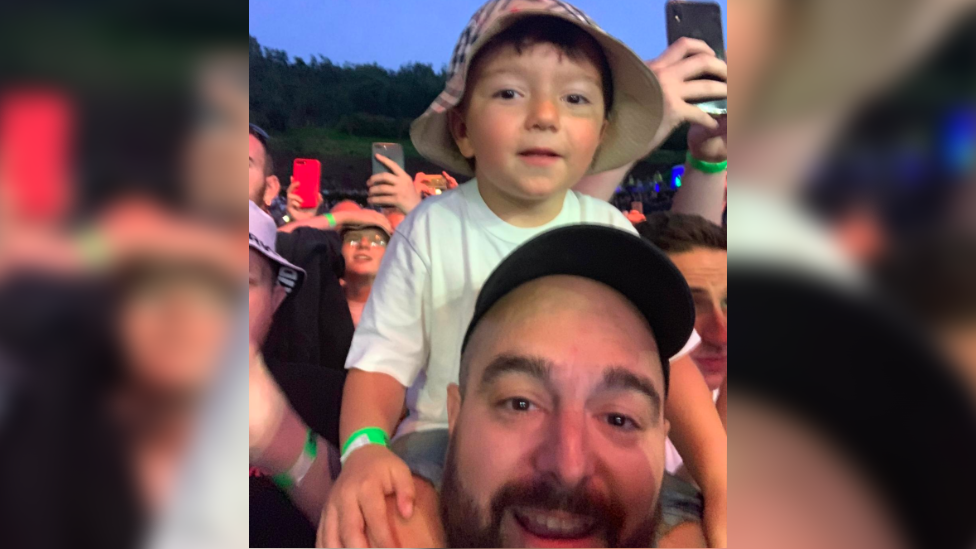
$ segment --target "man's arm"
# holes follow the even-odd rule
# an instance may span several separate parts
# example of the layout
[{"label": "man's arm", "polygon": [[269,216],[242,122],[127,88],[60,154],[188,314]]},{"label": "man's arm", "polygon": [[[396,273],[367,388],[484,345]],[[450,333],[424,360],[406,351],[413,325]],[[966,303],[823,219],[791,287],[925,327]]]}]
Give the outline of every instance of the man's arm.
[{"label": "man's arm", "polygon": [[[301,227],[308,227],[323,230],[338,230],[344,225],[356,224],[375,225],[386,228],[391,234],[393,232],[388,219],[384,215],[372,210],[363,209],[358,211],[351,211],[337,212],[328,216],[322,215],[313,215],[309,217],[293,221],[279,228],[280,232],[290,233]],[[330,216],[335,222],[330,221]]]},{"label": "man's arm", "polygon": [[[249,372],[249,463],[260,468],[273,475],[288,474],[302,461],[309,438],[310,429],[290,405],[283,393],[260,358],[257,347],[253,343],[250,347]],[[297,472],[301,475],[300,481],[286,489],[293,502],[313,524],[317,522],[332,485],[332,473],[330,465],[337,450],[320,436],[312,434],[316,450],[314,460],[306,470]]]}]

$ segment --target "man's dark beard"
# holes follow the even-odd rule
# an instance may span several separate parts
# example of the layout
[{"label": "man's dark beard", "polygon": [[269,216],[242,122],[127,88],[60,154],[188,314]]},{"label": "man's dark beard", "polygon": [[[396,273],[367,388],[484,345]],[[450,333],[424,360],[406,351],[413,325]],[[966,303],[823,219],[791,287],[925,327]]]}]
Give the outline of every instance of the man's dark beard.
[{"label": "man's dark beard", "polygon": [[583,486],[567,487],[552,477],[540,477],[526,483],[508,483],[495,493],[492,499],[488,525],[483,525],[483,511],[461,485],[457,468],[454,437],[448,452],[443,475],[440,499],[441,516],[448,547],[504,547],[500,529],[505,513],[515,507],[530,507],[545,510],[558,510],[596,519],[596,534],[602,536],[608,547],[652,547],[660,518],[659,504],[631,537],[621,543],[620,532],[625,514],[619,503],[611,501],[587,491]]}]

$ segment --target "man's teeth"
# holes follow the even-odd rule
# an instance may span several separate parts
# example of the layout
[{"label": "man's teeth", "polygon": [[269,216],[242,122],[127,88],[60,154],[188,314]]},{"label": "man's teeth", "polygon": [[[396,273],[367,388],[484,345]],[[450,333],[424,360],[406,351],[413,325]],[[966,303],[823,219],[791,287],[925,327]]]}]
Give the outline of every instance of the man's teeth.
[{"label": "man's teeth", "polygon": [[541,512],[527,511],[522,513],[523,518],[527,521],[532,529],[540,531],[539,533],[555,535],[566,537],[571,537],[584,534],[591,528],[593,520],[587,517],[577,517],[555,516]]}]

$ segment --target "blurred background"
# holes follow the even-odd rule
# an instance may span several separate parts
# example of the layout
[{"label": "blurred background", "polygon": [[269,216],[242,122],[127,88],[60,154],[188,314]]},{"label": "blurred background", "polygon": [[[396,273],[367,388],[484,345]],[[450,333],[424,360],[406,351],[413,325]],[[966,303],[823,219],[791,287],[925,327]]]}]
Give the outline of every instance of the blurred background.
[{"label": "blurred background", "polygon": [[243,547],[248,543],[244,476],[244,369],[233,367],[232,349],[243,350],[243,280],[243,151],[248,92],[243,5],[138,2],[50,6],[33,3],[0,7],[0,547],[194,547]]}]

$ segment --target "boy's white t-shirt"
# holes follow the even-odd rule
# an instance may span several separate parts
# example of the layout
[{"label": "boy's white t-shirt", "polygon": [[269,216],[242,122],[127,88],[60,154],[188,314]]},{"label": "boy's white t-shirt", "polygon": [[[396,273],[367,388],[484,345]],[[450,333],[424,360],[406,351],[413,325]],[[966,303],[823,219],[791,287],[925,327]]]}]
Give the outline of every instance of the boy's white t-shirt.
[{"label": "boy's white t-shirt", "polygon": [[[488,208],[479,192],[477,180],[472,180],[453,191],[425,200],[400,224],[389,244],[352,342],[345,368],[390,375],[407,388],[406,401],[409,413],[398,428],[397,437],[413,432],[447,427],[447,387],[458,380],[461,346],[481,288],[494,269],[518,246],[544,232],[560,226],[583,223],[607,225],[636,234],[634,227],[617,209],[608,203],[573,191],[567,193],[562,210],[554,220],[544,226],[533,228],[514,227],[501,219]],[[698,344],[696,335],[682,353]]]}]

